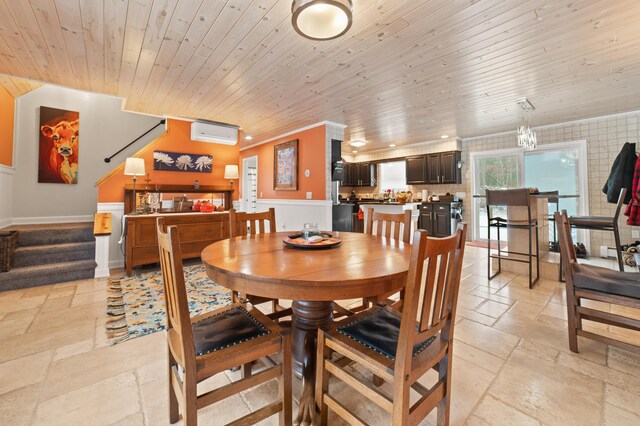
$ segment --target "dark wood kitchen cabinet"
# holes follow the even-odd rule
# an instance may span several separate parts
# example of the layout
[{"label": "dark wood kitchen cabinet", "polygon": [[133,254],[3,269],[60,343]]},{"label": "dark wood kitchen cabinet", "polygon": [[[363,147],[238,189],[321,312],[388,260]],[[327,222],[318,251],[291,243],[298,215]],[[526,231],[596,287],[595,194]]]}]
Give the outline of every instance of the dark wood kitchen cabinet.
[{"label": "dark wood kitchen cabinet", "polygon": [[426,183],[431,184],[436,184],[441,183],[441,154],[438,153],[434,154],[429,154],[426,156],[427,172],[426,179]]},{"label": "dark wood kitchen cabinet", "polygon": [[434,237],[445,237],[451,235],[451,208],[450,204],[444,203],[430,203],[420,205],[419,228],[426,230],[428,235]]},{"label": "dark wood kitchen cabinet", "polygon": [[343,179],[341,183],[342,186],[354,186],[354,164],[352,163],[344,163],[343,166]]},{"label": "dark wood kitchen cabinet", "polygon": [[452,151],[450,152],[445,152],[440,154],[440,167],[441,183],[450,184],[460,184],[462,176],[461,175],[461,170],[458,166],[461,160],[461,151]]},{"label": "dark wood kitchen cabinet", "polygon": [[365,163],[346,163],[344,166],[344,177],[342,182],[342,186],[376,186],[377,182],[377,165],[372,163],[367,162]]},{"label": "dark wood kitchen cabinet", "polygon": [[414,156],[406,158],[406,184],[422,184],[426,182],[427,165],[426,158],[423,154],[422,156]]},{"label": "dark wood kitchen cabinet", "polygon": [[457,184],[461,183],[461,173],[458,165],[461,158],[461,151],[452,151],[451,152],[435,153],[408,157],[405,159],[407,184]]}]

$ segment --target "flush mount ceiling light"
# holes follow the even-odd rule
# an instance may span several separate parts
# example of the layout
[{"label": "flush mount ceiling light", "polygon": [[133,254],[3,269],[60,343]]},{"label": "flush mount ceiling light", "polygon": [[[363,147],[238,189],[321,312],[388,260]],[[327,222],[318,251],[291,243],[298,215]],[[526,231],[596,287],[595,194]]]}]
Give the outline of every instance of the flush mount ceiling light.
[{"label": "flush mount ceiling light", "polygon": [[245,138],[245,140],[251,140],[253,139],[252,136],[248,135],[246,135]]},{"label": "flush mount ceiling light", "polygon": [[356,147],[361,147],[365,145],[366,143],[363,141],[360,140],[350,141],[350,145]]},{"label": "flush mount ceiling light", "polygon": [[447,139],[449,136],[445,134],[440,136],[442,137],[440,138],[444,139]]},{"label": "flush mount ceiling light", "polygon": [[339,37],[347,32],[352,24],[352,16],[353,4],[351,0],[294,0],[292,4],[292,24],[297,33],[305,37],[314,40],[330,40]]},{"label": "flush mount ceiling light", "polygon": [[522,125],[518,126],[516,134],[517,136],[517,145],[527,150],[535,150],[537,147],[537,137],[535,132],[530,125],[532,112],[535,111],[535,108],[526,97],[515,102],[523,109],[523,121]]},{"label": "flush mount ceiling light", "polygon": [[394,147],[397,145],[395,144],[390,144],[389,147]]}]

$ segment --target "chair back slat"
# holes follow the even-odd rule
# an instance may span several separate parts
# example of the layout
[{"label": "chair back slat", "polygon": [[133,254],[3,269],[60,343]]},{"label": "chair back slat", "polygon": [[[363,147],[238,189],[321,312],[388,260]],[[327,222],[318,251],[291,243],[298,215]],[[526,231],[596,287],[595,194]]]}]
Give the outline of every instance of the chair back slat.
[{"label": "chair back slat", "polygon": [[187,297],[180,245],[177,226],[173,225],[166,228],[166,233],[163,218],[157,218],[157,235],[161,268],[163,279],[167,317],[167,330],[178,333],[181,346],[180,351],[187,357],[196,355],[193,343],[193,337]]},{"label": "chair back slat", "polygon": [[441,321],[443,311],[445,308],[446,301],[444,300],[446,284],[448,284],[448,278],[451,278],[449,261],[450,257],[449,253],[445,253],[439,257],[439,263],[437,283],[435,290],[434,302],[432,306],[432,314],[430,322],[425,321],[425,318],[422,319],[420,326],[421,331],[431,327],[432,325],[437,324]]},{"label": "chair back slat", "polygon": [[266,228],[265,223],[269,221],[269,232],[276,232],[275,208],[271,208],[265,212],[254,213],[238,212],[233,208],[229,210],[230,226],[230,236],[235,237],[260,234],[266,233]]},{"label": "chair back slat", "polygon": [[407,210],[403,213],[397,214],[392,214],[375,212],[373,208],[367,208],[367,222],[365,228],[365,233],[371,235],[383,236],[387,238],[392,238],[406,242],[410,242],[411,230],[411,210]]},{"label": "chair back slat", "polygon": [[[428,238],[425,230],[418,230],[414,232],[410,264],[405,291],[395,367],[396,372],[403,371],[402,376],[416,366],[411,366],[413,345],[421,342],[417,339],[430,329],[439,330],[441,338],[448,341],[453,334],[454,323],[466,236],[466,223],[461,223],[453,235],[445,238]],[[419,306],[421,306],[421,316],[417,317]],[[422,275],[426,264],[427,272]],[[416,329],[416,318],[419,324]]]},{"label": "chair back slat", "polygon": [[430,314],[433,301],[437,269],[437,260],[429,259],[425,262],[427,265],[427,270],[425,282],[420,285],[424,286],[424,291],[419,319],[421,331],[423,330],[422,325],[424,323],[428,323],[429,314]]}]

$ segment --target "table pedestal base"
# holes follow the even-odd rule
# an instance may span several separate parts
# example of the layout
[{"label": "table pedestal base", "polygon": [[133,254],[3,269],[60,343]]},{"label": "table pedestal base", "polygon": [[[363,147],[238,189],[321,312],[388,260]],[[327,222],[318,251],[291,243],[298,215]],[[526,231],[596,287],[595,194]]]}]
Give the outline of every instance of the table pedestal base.
[{"label": "table pedestal base", "polygon": [[317,333],[318,328],[325,328],[333,322],[333,302],[321,302],[293,301],[292,308],[293,312],[291,333],[292,349],[292,362],[294,374],[301,379],[303,388],[299,403],[299,409],[295,424],[300,425],[311,425],[316,423],[315,384]]}]

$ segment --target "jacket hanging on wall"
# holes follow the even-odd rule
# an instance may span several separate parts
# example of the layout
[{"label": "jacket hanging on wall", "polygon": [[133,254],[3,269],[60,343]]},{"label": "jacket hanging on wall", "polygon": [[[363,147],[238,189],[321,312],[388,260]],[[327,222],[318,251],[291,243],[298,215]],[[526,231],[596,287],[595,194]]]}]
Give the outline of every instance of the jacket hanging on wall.
[{"label": "jacket hanging on wall", "polygon": [[640,197],[637,192],[640,187],[640,158],[638,158],[635,165],[635,170],[633,180],[632,191],[628,191],[627,194],[632,193],[632,198],[627,207],[624,213],[624,215],[628,216],[627,223],[629,225],[637,226],[640,225]]},{"label": "jacket hanging on wall", "polygon": [[[634,177],[634,169],[638,157],[635,152],[635,143],[630,143],[626,142],[623,146],[620,152],[613,163],[609,177],[602,190],[606,194],[608,203],[617,203],[621,189],[624,188],[632,188]],[[632,191],[627,191],[624,203],[628,204],[631,199]]]}]

